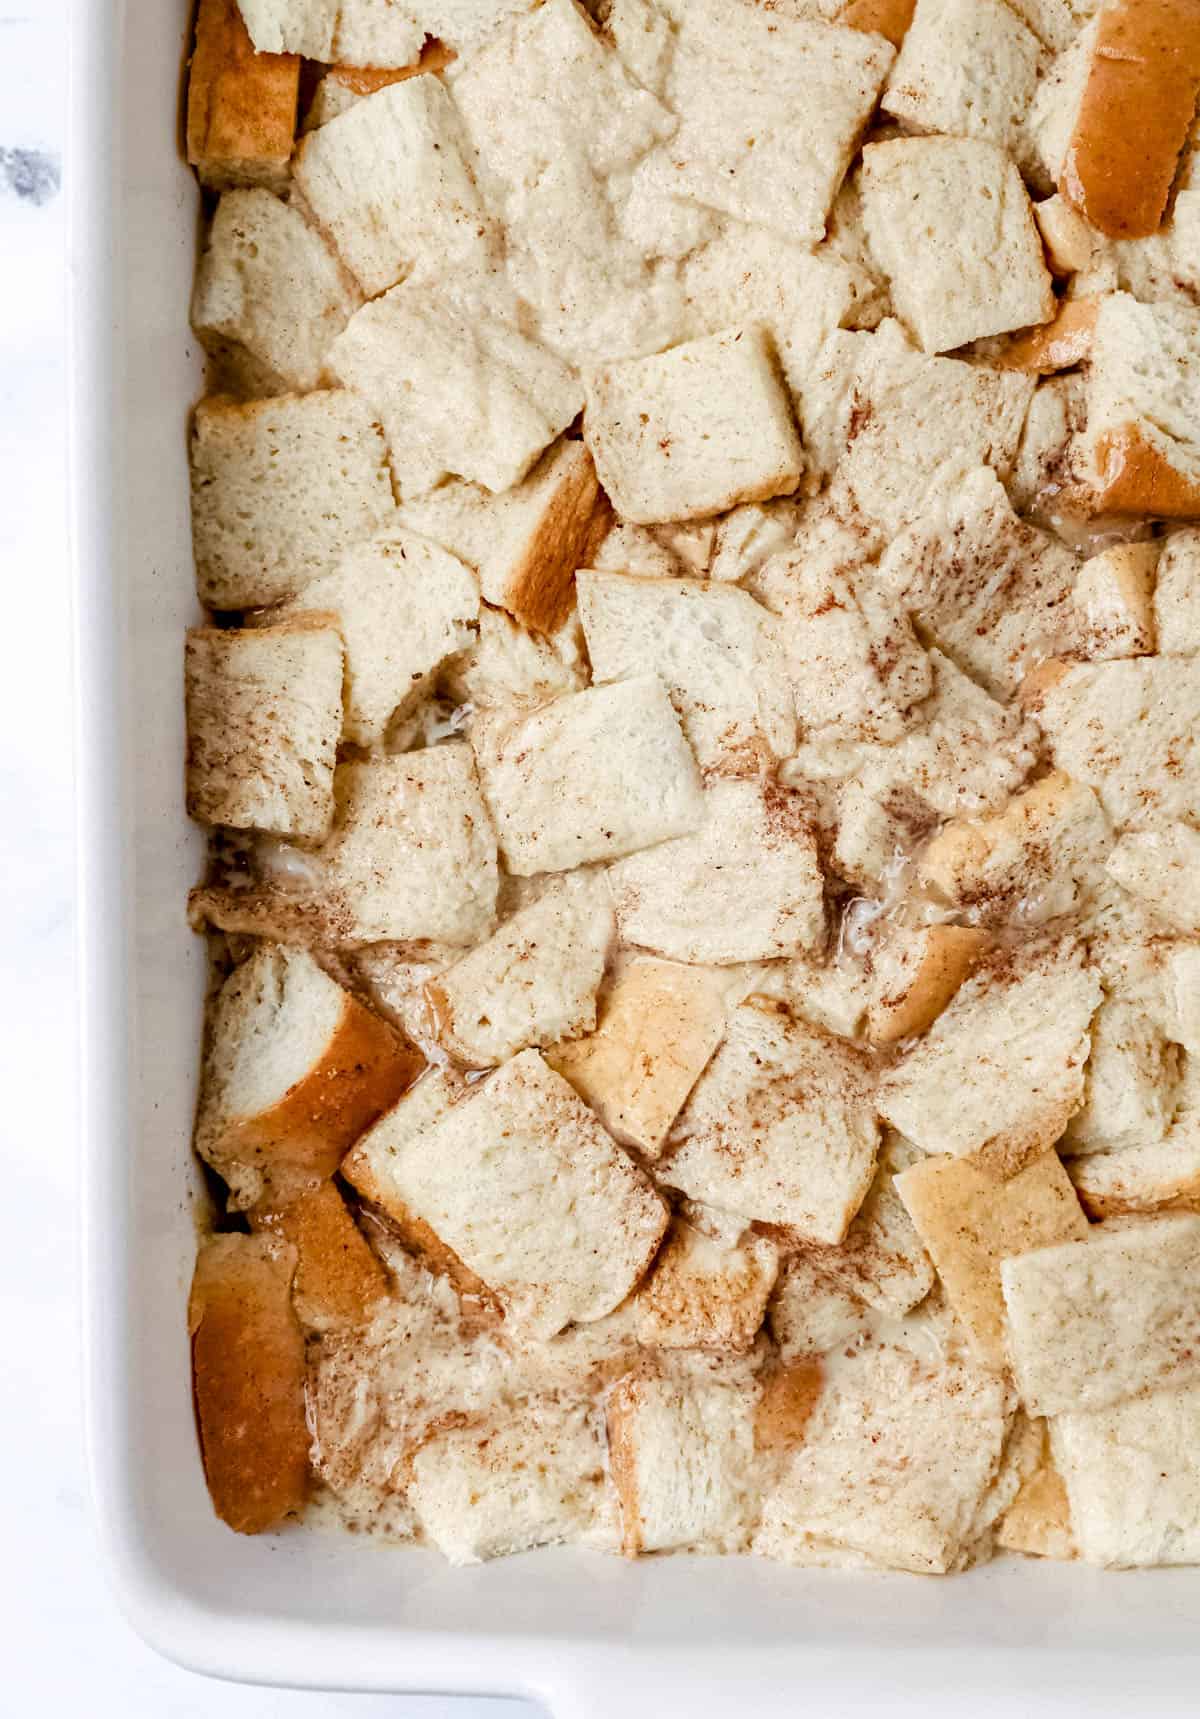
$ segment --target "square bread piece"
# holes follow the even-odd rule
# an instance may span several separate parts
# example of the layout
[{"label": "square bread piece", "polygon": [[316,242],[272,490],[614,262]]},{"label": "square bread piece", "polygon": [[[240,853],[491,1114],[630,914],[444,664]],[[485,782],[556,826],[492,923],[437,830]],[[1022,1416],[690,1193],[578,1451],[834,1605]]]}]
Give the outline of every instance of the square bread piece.
[{"label": "square bread piece", "polygon": [[436,1036],[454,1058],[475,1068],[493,1066],[528,1046],[542,1047],[590,1033],[596,1025],[596,993],[602,980],[616,925],[606,882],[601,874],[580,873],[554,879],[536,899],[507,918],[494,934],[423,987]]},{"label": "square bread piece", "polygon": [[1054,1416],[1066,1411],[1100,1409],[1145,1390],[1173,1388],[1200,1382],[1200,1215],[1170,1214],[1097,1226],[1083,1239],[1004,1260],[1001,1271],[1016,1378],[1028,1410]]},{"label": "square bread piece", "polygon": [[761,1327],[778,1268],[778,1254],[774,1242],[748,1234],[734,1242],[707,1235],[685,1220],[677,1218],[634,1302],[634,1330],[639,1344],[667,1349],[693,1349],[732,1354],[748,1350]]},{"label": "square bread piece", "polygon": [[899,138],[865,147],[863,161],[864,214],[871,243],[891,282],[893,303],[926,352],[943,353],[973,340],[1049,321],[1057,306],[1029,199],[1015,164],[995,145],[972,138]]},{"label": "square bread piece", "polygon": [[523,1403],[519,1410],[501,1409],[479,1422],[435,1431],[415,1452],[407,1495],[423,1531],[452,1564],[460,1566],[561,1542],[580,1542],[614,1548],[617,1540],[614,1502],[607,1485],[603,1420],[587,1404],[534,1399]]},{"label": "square bread piece", "polygon": [[692,579],[651,579],[617,573],[581,571],[577,579],[579,612],[596,681],[617,681],[644,673],[656,673],[667,688],[702,770],[733,754],[751,756],[763,751],[780,758],[791,755],[797,738],[794,709],[779,629],[773,617],[744,590]]},{"label": "square bread piece", "polygon": [[667,1227],[669,1210],[644,1173],[612,1142],[589,1109],[534,1049],[515,1057],[432,1124],[405,1141],[389,1160],[391,1195],[504,1300],[511,1316],[536,1336],[550,1337],[571,1322],[597,1320],[613,1310],[645,1274]]},{"label": "square bread piece", "polygon": [[1165,538],[1158,563],[1154,597],[1154,617],[1158,650],[1164,654],[1193,655],[1200,651],[1200,528],[1185,528],[1174,531]]},{"label": "square bread piece", "polygon": [[692,1198],[744,1218],[789,1227],[811,1242],[838,1243],[843,1239],[873,1180],[879,1136],[872,1077],[867,1059],[848,1044],[797,1019],[763,997],[751,997],[731,1014],[727,1035],[698,1082],[673,1131],[660,1178]]},{"label": "square bread piece", "polygon": [[1086,1239],[1089,1225],[1057,1153],[1052,1148],[1005,1182],[988,1174],[970,1160],[941,1156],[916,1163],[896,1177],[896,1188],[933,1260],[949,1300],[981,1361],[1002,1370],[1008,1365],[1004,1304],[1000,1274],[1001,1260],[1055,1243]]},{"label": "square bread piece", "polygon": [[1070,938],[999,950],[984,958],[928,1032],[886,1075],[880,1084],[879,1103],[883,1117],[927,1152],[967,1156],[988,1145],[994,1158],[1014,1166],[1056,1141],[1082,1100],[1091,1020],[1101,998],[1100,982]]},{"label": "square bread piece", "polygon": [[573,421],[583,404],[583,391],[573,374],[551,353],[500,319],[413,279],[360,309],[327,352],[327,370],[335,379],[370,403],[387,434],[392,470],[403,501],[421,496],[447,476],[460,476],[495,492],[507,490],[526,476],[545,448]]},{"label": "square bread piece", "polygon": [[1200,1563],[1200,1383],[1178,1389],[1149,1391],[1105,1409],[1058,1414],[1051,1424],[1052,1449],[1070,1501],[1071,1527],[1082,1558],[1089,1563],[1119,1568]]},{"label": "square bread piece", "polygon": [[648,1372],[631,1374],[614,1386],[607,1399],[609,1462],[620,1502],[623,1548],[628,1555],[690,1547],[716,1551],[741,1548],[757,1507],[754,1428],[756,1392],[715,1379],[660,1376]]},{"label": "square bread piece", "polygon": [[406,715],[428,690],[443,662],[473,645],[480,604],[476,575],[453,555],[414,533],[393,529],[387,534],[349,549],[332,572],[317,577],[287,610],[324,610],[335,617],[346,647],[346,705],[344,739],[367,748],[382,743],[393,718]]},{"label": "square bread piece", "polygon": [[523,876],[562,870],[623,855],[696,829],[705,813],[695,762],[661,681],[649,674],[626,682],[592,688],[554,701],[477,744],[481,773],[508,871]]},{"label": "square bread piece", "polygon": [[1093,1220],[1174,1210],[1200,1211],[1200,1118],[1191,1102],[1185,1102],[1175,1124],[1160,1141],[1109,1151],[1100,1151],[1070,1158],[1067,1166],[1081,1203]]},{"label": "square bread piece", "polygon": [[719,976],[706,969],[642,957],[623,965],[600,1004],[598,1029],[590,1036],[557,1045],[547,1052],[546,1061],[567,1079],[618,1142],[636,1147],[645,1156],[656,1158],[679,1111],[724,1034],[726,1015]]},{"label": "square bread piece", "polygon": [[658,0],[675,29],[666,43],[656,90],[680,119],[679,129],[653,160],[664,190],[749,223],[773,227],[795,243],[811,247],[823,238],[828,213],[894,57],[892,48],[878,37],[789,17],[783,9],[714,0]]},{"label": "square bread piece", "polygon": [[1104,295],[1097,314],[1089,382],[1086,442],[1097,511],[1187,517],[1200,516],[1200,310],[1191,304],[1142,304],[1125,292]]},{"label": "square bread piece", "polygon": [[793,492],[799,482],[804,461],[788,398],[762,328],[752,324],[682,344],[658,355],[599,366],[588,372],[584,432],[601,482],[622,519],[648,525],[716,515],[738,504]]},{"label": "square bread piece", "polygon": [[256,53],[235,0],[201,0],[197,10],[195,44],[189,70],[186,130],[187,161],[195,167],[202,183],[217,190],[258,185],[272,191],[285,189],[289,179],[299,97],[300,61],[292,55]]},{"label": "square bread piece", "polygon": [[218,204],[197,271],[191,307],[191,325],[211,355],[231,368],[245,392],[257,395],[310,390],[317,386],[326,349],[361,301],[319,232],[308,224],[298,209],[261,189],[227,191]]},{"label": "square bread piece", "polygon": [[328,832],[334,815],[334,768],[342,727],[343,647],[333,616],[311,616],[260,630],[193,628],[186,634],[185,685],[188,733],[187,804],[189,815],[207,823],[288,836],[301,841],[319,842]]},{"label": "square bread piece", "polygon": [[703,790],[696,831],[617,862],[609,870],[621,941],[678,961],[722,965],[787,956],[820,947],[825,935],[824,889],[809,799],[772,781],[718,778]]},{"label": "square bread piece", "polygon": [[491,227],[464,156],[465,138],[451,97],[438,77],[422,76],[387,85],[302,140],[293,172],[299,189],[367,297],[374,297],[413,273],[469,274],[487,267]]},{"label": "square bread piece", "polygon": [[386,462],[386,445],[372,413],[352,393],[322,391],[249,402],[209,396],[196,406],[190,449],[193,545],[200,602],[215,610],[239,610],[272,604],[297,593],[314,577],[331,570],[343,551],[390,524],[395,508]]},{"label": "square bread piece", "polygon": [[1037,86],[1042,50],[1038,39],[1003,0],[918,0],[913,19],[891,72],[880,104],[885,113],[918,132],[980,138],[1016,154],[1022,127]]},{"label": "square bread piece", "polygon": [[474,484],[449,482],[401,509],[402,522],[445,547],[477,571],[484,600],[509,612],[526,626],[542,633],[554,633],[569,617],[576,568],[588,565],[591,549],[607,528],[610,516],[602,498],[591,457],[582,442],[564,439],[547,451],[521,483],[497,496]]}]

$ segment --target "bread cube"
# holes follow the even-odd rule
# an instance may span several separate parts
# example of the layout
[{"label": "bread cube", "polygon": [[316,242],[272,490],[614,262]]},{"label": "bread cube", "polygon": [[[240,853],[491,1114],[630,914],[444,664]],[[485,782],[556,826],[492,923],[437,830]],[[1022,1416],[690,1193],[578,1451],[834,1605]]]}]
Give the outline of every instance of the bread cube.
[{"label": "bread cube", "polygon": [[591,1036],[556,1046],[546,1054],[548,1063],[566,1078],[620,1143],[634,1146],[647,1157],[657,1157],[676,1116],[725,1031],[725,1009],[716,977],[706,970],[652,959],[639,959],[622,968],[600,1005],[598,1028]]},{"label": "bread cube", "polygon": [[890,1044],[925,1032],[937,1019],[991,945],[991,938],[978,927],[937,924],[913,928],[894,926],[881,946],[873,952],[872,993],[867,1012],[866,1035],[877,1044]]},{"label": "bread cube", "polygon": [[865,219],[873,247],[889,277],[896,311],[912,328],[925,352],[944,352],[980,338],[1049,321],[1057,307],[1029,200],[1015,165],[994,145],[974,138],[901,138],[864,149],[863,190]]},{"label": "bread cube", "polygon": [[668,1210],[648,1179],[614,1144],[566,1082],[546,1066],[536,1050],[517,1055],[426,1128],[419,1130],[390,1153],[388,1176],[390,1194],[503,1299],[512,1318],[538,1336],[550,1337],[571,1321],[589,1322],[612,1311],[645,1274],[667,1227]]},{"label": "bread cube", "polygon": [[1097,315],[1089,386],[1086,442],[1097,511],[1189,518],[1200,514],[1200,312],[1193,304],[1142,304],[1126,293],[1110,293],[1101,300]]},{"label": "bread cube", "polygon": [[1061,1242],[1083,1240],[1090,1228],[1057,1153],[1050,1149],[1005,1182],[989,1175],[969,1159],[937,1156],[912,1165],[896,1178],[896,1188],[936,1268],[949,1300],[964,1327],[972,1347],[982,1361],[1002,1370],[1008,1363],[1000,1269],[1002,1260]]},{"label": "bread cube", "polygon": [[705,810],[694,761],[662,683],[652,675],[565,696],[502,729],[494,745],[477,744],[484,783],[506,867],[518,876],[560,870],[629,853],[698,828]]},{"label": "bread cube", "polygon": [[1107,860],[1106,871],[1127,891],[1150,904],[1174,929],[1187,934],[1200,933],[1200,834],[1192,826],[1173,821],[1155,829],[1129,832],[1123,835]]},{"label": "bread cube", "polygon": [[1045,248],[1048,263],[1055,276],[1065,277],[1083,270],[1091,263],[1102,240],[1062,195],[1056,194],[1033,205],[1034,213]]},{"label": "bread cube", "polygon": [[474,573],[456,557],[414,533],[392,529],[389,534],[349,549],[333,571],[313,580],[288,610],[321,610],[335,616],[346,650],[346,704],[344,739],[365,748],[382,743],[393,718],[405,716],[427,692],[445,660],[473,645],[479,610],[479,593]]},{"label": "bread cube", "polygon": [[602,483],[620,517],[641,525],[708,517],[742,503],[789,493],[798,486],[804,460],[786,393],[778,379],[765,336],[756,324],[690,341],[653,357],[625,360],[596,367],[588,373],[584,433]]},{"label": "bread cube", "polygon": [[280,1237],[296,1250],[296,1268],[292,1283],[292,1301],[299,1319],[307,1328],[324,1334],[365,1324],[375,1306],[388,1294],[387,1274],[353,1219],[337,1186],[328,1180],[286,1206],[258,1210],[253,1217],[254,1226],[267,1235]]},{"label": "bread cube", "polygon": [[1013,10],[1039,38],[1043,45],[1057,53],[1068,46],[1086,20],[1095,10],[1096,0],[1010,0]]},{"label": "bread cube", "polygon": [[1037,38],[1002,0],[919,0],[880,102],[883,112],[915,131],[979,138],[1014,152],[1037,85],[1041,48]]},{"label": "bread cube", "polygon": [[334,39],[341,0],[237,0],[255,49],[261,53],[286,51],[322,61],[334,58]]},{"label": "bread cube", "polygon": [[1010,697],[1030,669],[1046,658],[1075,646],[1078,620],[1072,599],[1078,568],[1076,557],[1055,539],[1017,517],[995,472],[982,466],[948,490],[943,499],[889,545],[877,574],[883,589],[913,614],[935,641],[995,696]]},{"label": "bread cube", "polygon": [[785,1259],[769,1310],[771,1332],[784,1360],[821,1356],[864,1335],[870,1328],[872,1314],[867,1304],[835,1276],[825,1272],[820,1262],[820,1250],[806,1250]]},{"label": "bread cube", "polygon": [[1066,1485],[1072,1530],[1081,1558],[1089,1563],[1116,1568],[1193,1564],[1200,1558],[1200,1386],[1194,1383],[1179,1389],[1157,1390],[1097,1411],[1060,1413],[1051,1424],[1055,1461]]},{"label": "bread cube", "polygon": [[369,411],[351,394],[338,391],[244,402],[214,396],[201,401],[195,411],[191,447],[192,529],[200,602],[216,610],[238,610],[273,604],[302,590],[310,580],[332,569],[343,552],[387,525],[395,514],[383,438]]},{"label": "bread cube", "polygon": [[332,616],[311,615],[274,627],[244,630],[193,627],[185,638],[185,685],[188,733],[187,804],[189,815],[207,823],[284,835],[303,841],[318,842],[328,833],[334,814],[334,769],[342,725],[343,644]]},{"label": "bread cube", "polygon": [[668,1154],[659,1173],[665,1182],[700,1200],[749,1220],[787,1226],[809,1242],[840,1243],[872,1184],[879,1136],[868,1060],[848,1044],[794,1018],[764,998],[753,997],[732,1012],[725,1039],[702,1074],[673,1130]]},{"label": "bread cube", "polygon": [[206,1479],[216,1514],[238,1533],[259,1533],[302,1511],[309,1487],[309,1440],[305,1404],[305,1344],[291,1301],[291,1283],[296,1259],[295,1250],[264,1237],[229,1234],[211,1238],[198,1253],[188,1306],[196,1412]]},{"label": "bread cube", "polygon": [[1070,1515],[1070,1505],[1065,1485],[1048,1448],[1043,1448],[1039,1465],[1023,1484],[1014,1500],[997,1525],[996,1544],[1000,1549],[1060,1560],[1071,1560],[1077,1556]]},{"label": "bread cube", "polygon": [[555,1543],[580,1542],[616,1547],[615,1507],[606,1483],[606,1455],[602,1421],[583,1403],[562,1404],[550,1397],[521,1404],[520,1410],[497,1410],[481,1422],[435,1431],[414,1454],[407,1496],[425,1533],[453,1565],[466,1565]]},{"label": "bread cube", "polygon": [[450,550],[478,572],[483,599],[506,610],[526,626],[547,634],[555,632],[569,615],[576,569],[590,564],[591,551],[608,527],[608,517],[589,452],[582,443],[564,439],[546,452],[524,480],[498,496],[472,484],[449,482],[401,509],[402,522]]},{"label": "bread cube", "polygon": [[200,0],[188,84],[186,132],[187,161],[195,167],[202,183],[219,191],[247,185],[282,191],[289,179],[298,103],[300,62],[294,55],[256,54],[235,0]]},{"label": "bread cube", "polygon": [[230,1184],[232,1205],[246,1209],[265,1199],[276,1207],[334,1172],[350,1145],[413,1082],[423,1062],[390,1028],[332,980],[307,953],[264,943],[224,981],[210,1008],[196,1127],[196,1149]]},{"label": "bread cube", "polygon": [[565,695],[583,690],[589,681],[578,627],[570,622],[551,637],[531,633],[501,610],[481,605],[477,636],[471,648],[445,664],[442,679],[447,695],[460,701],[459,720],[479,713],[488,718],[500,712],[529,711]]},{"label": "bread cube", "polygon": [[868,1003],[867,977],[859,965],[840,961],[835,950],[829,959],[814,956],[798,956],[787,963],[785,999],[794,1013],[839,1036],[853,1039],[860,1035]]},{"label": "bread cube", "polygon": [[607,1403],[609,1459],[620,1504],[623,1548],[628,1555],[688,1547],[727,1551],[741,1549],[758,1503],[754,1472],[754,1420],[755,1394],[715,1379],[660,1376],[648,1372],[630,1374],[611,1390]]},{"label": "bread cube", "polygon": [[1156,648],[1155,613],[1155,574],[1162,544],[1152,541],[1115,545],[1089,558],[1080,570],[1073,599],[1083,625],[1082,648],[1088,660],[1107,660],[1151,654]]},{"label": "bread cube", "polygon": [[707,1236],[686,1221],[676,1220],[634,1302],[634,1327],[638,1342],[649,1347],[739,1353],[749,1349],[761,1326],[778,1267],[777,1247],[769,1240],[749,1235],[732,1244]]},{"label": "bread cube", "polygon": [[583,392],[572,373],[551,353],[494,316],[468,306],[413,279],[359,310],[327,352],[327,369],[332,376],[371,404],[387,434],[393,473],[403,501],[410,501],[452,474],[496,491],[505,491],[525,477],[545,448],[570,424],[583,404]]},{"label": "bread cube", "polygon": [[579,610],[595,680],[612,682],[654,672],[666,686],[701,769],[738,754],[789,756],[796,743],[795,715],[779,629],[767,611],[743,590],[691,579],[651,579],[617,573],[581,571],[577,581]]},{"label": "bread cube", "polygon": [[1200,1211],[1200,1129],[1193,1109],[1158,1142],[1069,1158],[1067,1167],[1081,1204],[1093,1220],[1174,1210]]},{"label": "bread cube", "polygon": [[1111,821],[1118,827],[1175,820],[1194,822],[1200,812],[1200,664],[1189,658],[1153,656],[1091,664],[1056,664],[1031,692],[1027,705],[1046,737],[1051,758],[1060,770],[1094,789]]},{"label": "bread cube", "polygon": [[1200,650],[1200,528],[1186,528],[1169,534],[1162,543],[1154,595],[1154,628],[1157,638],[1157,649],[1164,654],[1192,655]]},{"label": "bread cube", "polygon": [[1158,1023],[1138,1006],[1117,995],[1105,999],[1093,1022],[1083,1104],[1072,1119],[1059,1149],[1065,1154],[1104,1152],[1146,1145],[1162,1140],[1171,1122],[1179,1090],[1179,1056]]},{"label": "bread cube", "polygon": [[438,1039],[455,1058],[475,1068],[494,1066],[527,1046],[541,1047],[590,1033],[596,1025],[596,993],[602,979],[615,928],[611,903],[602,877],[583,873],[557,879],[533,902],[509,917],[490,938],[426,984],[425,996]]},{"label": "bread cube", "polygon": [[1056,1141],[1082,1100],[1090,1021],[1100,1000],[1100,983],[1069,938],[1029,944],[1017,950],[999,949],[983,959],[924,1037],[882,1077],[878,1104],[884,1118],[927,1152],[967,1156],[987,1146],[993,1159],[1015,1168]]}]

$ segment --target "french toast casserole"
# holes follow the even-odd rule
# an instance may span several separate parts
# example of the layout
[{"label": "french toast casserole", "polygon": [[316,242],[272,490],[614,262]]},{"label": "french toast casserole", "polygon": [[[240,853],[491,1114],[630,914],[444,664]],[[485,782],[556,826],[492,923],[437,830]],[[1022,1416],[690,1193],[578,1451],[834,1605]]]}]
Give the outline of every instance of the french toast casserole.
[{"label": "french toast casserole", "polygon": [[215,1510],[247,1533],[299,1517],[435,1547],[459,1564],[563,1541],[620,1553],[753,1551],[787,1563],[954,1573],[1000,1552],[1123,1566],[1200,1562],[1200,0],[230,0],[200,0],[188,99],[188,154],[208,194],[191,320],[211,363],[190,436],[195,576],[207,619],[186,637],[187,809],[211,834],[189,915],[212,960],[195,1144],[214,1192],[189,1304],[198,1429]]}]

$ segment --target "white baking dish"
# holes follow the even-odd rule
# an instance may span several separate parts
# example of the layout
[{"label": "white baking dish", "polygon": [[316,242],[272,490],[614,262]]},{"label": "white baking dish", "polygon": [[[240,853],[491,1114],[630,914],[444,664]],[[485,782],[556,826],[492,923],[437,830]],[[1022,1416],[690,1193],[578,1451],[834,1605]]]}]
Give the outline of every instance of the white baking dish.
[{"label": "white baking dish", "polygon": [[1010,1560],[950,1581],[792,1571],[763,1563],[675,1558],[631,1563],[567,1552],[537,1554],[457,1573],[432,1554],[298,1532],[250,1541],[231,1534],[212,1515],[201,1475],[192,1416],[184,1310],[194,1245],[189,1146],[202,976],[200,949],[185,927],[184,896],[197,871],[201,843],[182,815],[181,631],[193,618],[184,424],[201,375],[186,316],[197,229],[198,193],[177,152],[178,96],[190,0],[78,0],[73,44],[71,188],[74,328],[74,508],[79,687],[79,808],[89,1433],[96,1505],[113,1574],[131,1621],[161,1651],[194,1668],[229,1677],[343,1689],[529,1692],[560,1714],[926,1714],[1195,1714],[1200,1706],[1200,1571],[1122,1576]]}]

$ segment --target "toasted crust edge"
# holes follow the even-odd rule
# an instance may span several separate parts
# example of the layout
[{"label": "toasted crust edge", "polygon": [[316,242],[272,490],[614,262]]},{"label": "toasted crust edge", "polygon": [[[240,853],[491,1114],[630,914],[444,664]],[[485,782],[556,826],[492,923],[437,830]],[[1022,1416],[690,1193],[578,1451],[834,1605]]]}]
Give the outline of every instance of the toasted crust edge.
[{"label": "toasted crust edge", "polygon": [[256,54],[235,0],[200,0],[188,86],[186,130],[187,162],[196,168],[202,182],[218,190],[256,184],[279,190],[286,183],[296,128],[301,63],[298,56]]}]

